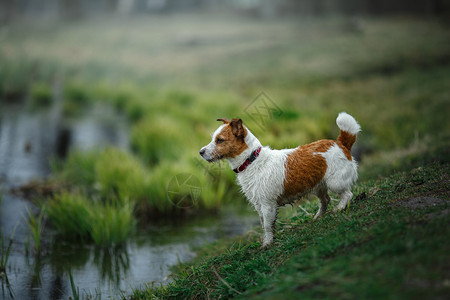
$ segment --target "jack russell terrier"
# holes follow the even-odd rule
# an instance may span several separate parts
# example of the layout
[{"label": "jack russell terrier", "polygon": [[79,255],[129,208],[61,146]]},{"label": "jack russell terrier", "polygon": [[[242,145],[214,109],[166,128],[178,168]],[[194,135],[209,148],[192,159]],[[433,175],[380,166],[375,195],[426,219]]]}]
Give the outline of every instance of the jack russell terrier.
[{"label": "jack russell terrier", "polygon": [[259,215],[264,234],[262,246],[266,247],[273,242],[273,229],[277,214],[277,208],[290,203],[310,193],[316,194],[320,201],[319,209],[314,218],[318,218],[324,214],[330,201],[328,189],[340,195],[340,201],[335,210],[342,210],[348,205],[353,195],[350,189],[357,179],[357,163],[353,158],[350,151],[356,139],[357,133],[361,131],[360,126],[352,116],[342,111],[335,120],[340,130],[340,134],[336,140],[321,140],[292,149],[274,150],[267,146],[262,147],[260,142],[243,124],[241,119],[234,119],[230,121],[226,119],[217,119],[224,123],[213,133],[211,142],[200,150],[200,154],[206,161],[213,162],[226,158],[231,167],[237,174],[237,181],[246,197],[254,206]]}]

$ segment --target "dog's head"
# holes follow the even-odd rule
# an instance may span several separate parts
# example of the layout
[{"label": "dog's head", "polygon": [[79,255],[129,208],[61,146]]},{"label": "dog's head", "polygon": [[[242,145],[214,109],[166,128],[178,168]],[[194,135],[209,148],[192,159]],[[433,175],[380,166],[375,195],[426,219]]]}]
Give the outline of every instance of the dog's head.
[{"label": "dog's head", "polygon": [[243,124],[241,119],[233,119],[230,121],[226,119],[216,119],[224,123],[213,133],[211,142],[200,150],[200,155],[209,162],[216,161],[225,158],[232,158],[236,157],[248,148],[245,139],[247,134],[247,130]]}]

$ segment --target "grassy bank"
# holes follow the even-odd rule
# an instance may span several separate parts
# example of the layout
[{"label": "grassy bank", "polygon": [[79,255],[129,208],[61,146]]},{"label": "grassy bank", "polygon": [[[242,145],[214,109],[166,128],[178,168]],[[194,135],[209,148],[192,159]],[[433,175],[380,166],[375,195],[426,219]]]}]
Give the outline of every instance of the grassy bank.
[{"label": "grassy bank", "polygon": [[443,299],[450,292],[448,267],[450,248],[449,236],[450,174],[448,143],[444,154],[432,163],[402,173],[398,173],[379,180],[372,180],[359,184],[354,191],[357,196],[348,210],[340,213],[328,213],[318,221],[311,221],[318,204],[309,202],[301,204],[304,209],[295,208],[293,216],[281,218],[276,225],[276,242],[266,250],[260,250],[259,234],[251,233],[246,236],[228,241],[222,241],[201,250],[199,257],[193,264],[180,267],[173,277],[173,282],[163,287],[151,287],[135,291],[131,299],[168,298],[189,298],[198,299],[235,297],[239,298],[284,299],[303,298],[307,299],[326,298],[353,299],[357,298],[372,299]]}]

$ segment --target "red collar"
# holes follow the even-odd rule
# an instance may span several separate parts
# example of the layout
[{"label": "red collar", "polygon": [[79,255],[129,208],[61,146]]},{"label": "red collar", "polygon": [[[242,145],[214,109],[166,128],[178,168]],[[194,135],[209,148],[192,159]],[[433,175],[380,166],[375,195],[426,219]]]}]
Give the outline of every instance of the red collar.
[{"label": "red collar", "polygon": [[244,162],[240,167],[234,169],[233,171],[236,173],[242,172],[243,171],[259,156],[261,149],[261,147],[258,148],[258,149],[252,152],[252,153]]}]

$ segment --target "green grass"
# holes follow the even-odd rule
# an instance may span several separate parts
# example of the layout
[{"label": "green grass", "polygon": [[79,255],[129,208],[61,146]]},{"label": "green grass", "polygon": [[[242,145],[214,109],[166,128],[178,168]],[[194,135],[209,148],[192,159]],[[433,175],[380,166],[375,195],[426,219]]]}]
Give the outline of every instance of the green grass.
[{"label": "green grass", "polygon": [[34,247],[35,253],[36,255],[40,255],[42,247],[42,236],[44,228],[44,215],[45,211],[41,210],[37,216],[31,211],[27,208],[27,214],[28,215],[24,216],[25,222],[30,232],[30,235],[34,243]]},{"label": "green grass", "polygon": [[51,88],[48,84],[41,82],[39,83],[34,83],[31,87],[31,97],[32,101],[31,104],[33,108],[37,108],[46,107],[50,106],[52,102],[52,93]]},{"label": "green grass", "polygon": [[76,300],[82,299],[80,297],[79,287],[76,287],[74,282],[73,277],[71,270],[69,270],[69,277],[72,294],[72,297],[69,296],[69,299]]},{"label": "green grass", "polygon": [[[125,243],[139,220],[146,221],[157,219],[166,216],[194,213],[201,211],[214,212],[238,191],[229,191],[230,179],[213,170],[208,173],[210,177],[214,176],[213,181],[207,176],[193,176],[193,183],[200,191],[197,199],[189,186],[179,186],[175,184],[175,178],[185,178],[179,174],[186,174],[190,176],[198,173],[198,169],[210,167],[197,160],[183,165],[179,165],[175,168],[169,164],[165,163],[155,166],[147,165],[134,155],[116,148],[107,148],[102,150],[83,153],[79,152],[71,152],[64,163],[54,161],[53,166],[54,170],[53,183],[67,189],[54,195],[53,199],[46,202],[45,211],[51,223],[60,235],[68,239],[74,239],[84,241],[92,241],[97,245],[102,246],[121,245]],[[173,190],[176,194],[170,194],[168,190]],[[172,183],[173,188],[168,187]]]},{"label": "green grass", "polygon": [[[312,221],[312,216],[316,209],[316,204],[304,204],[305,212],[301,209],[293,216],[283,218],[276,225],[276,239],[273,245],[267,249],[261,250],[257,234],[253,233],[227,242],[222,241],[201,251],[195,263],[184,266],[173,275],[173,282],[163,287],[148,286],[142,290],[135,290],[132,299],[162,298],[239,298],[282,299],[291,298],[314,299],[318,298],[337,299],[352,299],[356,298],[373,299],[442,299],[449,293],[448,278],[448,254],[450,250],[449,234],[450,164],[437,161],[431,164],[403,173],[398,173],[380,180],[361,183],[354,190],[355,194],[364,195],[352,202],[349,210],[338,213],[328,213],[318,221]],[[440,205],[432,205],[413,209],[401,203],[413,197],[435,197],[441,199]]]},{"label": "green grass", "polygon": [[[71,153],[54,177],[71,186],[88,190],[91,195],[98,194],[102,197],[117,196],[134,202],[139,215],[153,216],[163,214],[176,214],[180,212],[167,197],[167,187],[173,177],[181,173],[191,173],[200,180],[202,191],[198,208],[217,209],[229,199],[243,201],[234,185],[234,175],[225,164],[221,169],[196,159],[198,149],[209,141],[209,135],[218,125],[213,118],[207,118],[206,110],[223,111],[225,115],[239,115],[239,105],[223,102],[212,105],[206,92],[164,92],[153,101],[141,102],[147,92],[151,96],[151,91],[138,91],[135,86],[135,93],[142,96],[128,96],[125,106],[134,102],[145,117],[132,123],[131,134],[132,154],[115,149],[84,153]],[[387,77],[375,75],[370,78],[356,79],[349,82],[332,82],[324,84],[324,88],[309,88],[300,92],[308,101],[286,100],[281,118],[269,122],[265,131],[249,120],[244,119],[264,144],[268,144],[275,148],[291,147],[321,138],[335,138],[338,133],[334,121],[339,111],[346,110],[354,115],[364,128],[356,144],[370,154],[364,155],[360,170],[361,179],[375,178],[414,164],[414,155],[429,151],[430,144],[445,138],[445,133],[450,131],[450,125],[444,113],[448,108],[446,81],[450,73],[444,66],[425,73],[417,71],[402,72]],[[209,175],[208,169],[219,170],[218,174]],[[424,99],[429,99],[427,106],[422,107]],[[380,114],[380,106],[389,108]],[[362,107],[360,99],[368,99]],[[179,196],[189,196],[187,190]],[[326,111],[320,110],[321,105],[327,107]],[[379,124],[394,124],[391,126],[379,126]],[[210,95],[220,99],[221,95]],[[133,90],[130,84],[126,90]],[[114,94],[113,86],[109,92]]]},{"label": "green grass", "polygon": [[45,207],[45,211],[52,225],[60,234],[66,238],[88,239],[90,230],[89,218],[90,214],[89,213],[90,203],[82,192],[74,192],[70,193],[66,192],[61,192],[48,201]]},{"label": "green grass", "polygon": [[15,60],[12,61],[2,57],[1,61],[3,66],[0,72],[0,76],[1,80],[0,85],[0,95],[2,100],[15,101],[22,101],[28,90],[29,72],[31,67],[28,62]]},{"label": "green grass", "polygon": [[[332,138],[337,134],[334,122],[337,112],[344,110],[354,114],[363,127],[359,144],[374,151],[408,147],[416,135],[422,139],[439,131],[450,131],[450,123],[444,112],[449,109],[447,83],[449,78],[448,63],[450,32],[437,21],[405,18],[362,19],[362,34],[346,31],[347,20],[338,18],[310,20],[288,20],[269,23],[255,20],[235,19],[231,22],[225,17],[196,17],[181,16],[176,18],[149,19],[139,18],[126,22],[119,20],[92,21],[80,23],[36,26],[24,32],[23,24],[14,24],[0,48],[0,56],[6,67],[0,81],[34,83],[25,78],[33,64],[37,64],[36,79],[42,82],[59,69],[65,70],[64,111],[70,115],[76,115],[84,107],[95,101],[103,101],[109,103],[128,116],[132,123],[131,140],[134,151],[149,164],[157,164],[162,161],[178,161],[180,157],[179,149],[196,149],[205,143],[205,138],[216,126],[215,119],[219,117],[243,117],[246,124],[266,143],[276,147],[290,147],[323,137]],[[244,109],[263,89],[283,111],[281,118],[269,121],[264,131],[245,115]],[[177,40],[180,26],[190,28],[191,36],[201,42],[202,47],[187,47]],[[77,57],[67,54],[75,50],[79,50]],[[163,35],[153,27],[164,28]],[[141,31],[133,28],[149,28]],[[201,28],[210,28],[207,33]]]},{"label": "green grass", "polygon": [[62,237],[66,239],[74,239],[86,242],[93,241],[95,245],[102,247],[116,247],[124,245],[135,229],[136,223],[134,216],[134,206],[132,202],[124,202],[111,197],[103,201],[99,198],[90,197],[81,192],[62,192],[57,194],[46,204],[45,211],[51,223],[60,235]]},{"label": "green grass", "polygon": [[114,148],[106,148],[97,159],[95,165],[95,178],[100,194],[105,197],[117,196],[121,202],[133,202],[145,197],[145,185],[146,176],[145,169],[140,161],[130,154]]},{"label": "green grass", "polygon": [[91,229],[90,234],[95,244],[103,246],[111,246],[123,245],[128,240],[129,236],[133,233],[136,223],[133,213],[134,205],[129,202],[124,204],[98,204],[93,206],[89,213],[90,227]]},{"label": "green grass", "polygon": [[[139,213],[149,214],[155,216],[163,214],[180,213],[175,205],[168,198],[168,186],[172,179],[180,174],[195,174],[196,184],[201,190],[199,201],[189,203],[189,207],[195,204],[196,208],[216,209],[235,193],[226,190],[232,183],[232,177],[220,174],[220,169],[214,169],[208,173],[209,177],[199,175],[206,173],[205,169],[213,167],[197,159],[192,159],[186,163],[175,166],[166,162],[154,166],[145,164],[137,156],[115,148],[107,148],[103,150],[83,153],[79,152],[71,152],[64,163],[54,163],[54,179],[59,185],[77,189],[81,189],[94,198],[98,197],[104,200],[111,199],[116,199],[122,204],[131,203],[136,204]],[[177,197],[188,197],[192,202],[190,189],[180,189]]]}]

